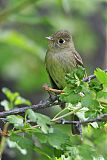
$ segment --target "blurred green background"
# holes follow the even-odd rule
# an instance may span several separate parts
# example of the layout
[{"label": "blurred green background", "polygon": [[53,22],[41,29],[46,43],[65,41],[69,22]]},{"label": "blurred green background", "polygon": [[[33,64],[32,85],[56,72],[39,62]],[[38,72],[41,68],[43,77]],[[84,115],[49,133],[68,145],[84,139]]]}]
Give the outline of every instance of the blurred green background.
[{"label": "blurred green background", "polygon": [[43,84],[48,82],[48,77],[45,68],[44,63],[44,59],[47,47],[47,41],[45,37],[50,35],[54,32],[61,29],[68,29],[72,33],[75,44],[76,49],[81,55],[88,71],[88,73],[92,73],[96,67],[107,68],[106,45],[106,31],[107,9],[107,5],[105,0],[17,0],[1,0],[0,3],[0,82],[1,87],[5,86],[15,90],[21,91],[25,94],[40,92]]},{"label": "blurred green background", "polygon": [[[44,60],[45,55],[47,47],[47,41],[45,37],[50,35],[55,32],[61,29],[67,29],[72,33],[76,49],[81,55],[88,72],[90,75],[97,66],[103,69],[107,68],[107,31],[106,33],[107,28],[106,24],[107,18],[107,0],[0,0],[0,90],[3,87],[7,87],[14,91],[18,91],[25,97],[31,100],[33,104],[36,103],[45,96],[45,92],[43,91],[42,86],[45,83],[49,83],[48,76],[45,69]],[[0,92],[0,99],[4,98]]]}]

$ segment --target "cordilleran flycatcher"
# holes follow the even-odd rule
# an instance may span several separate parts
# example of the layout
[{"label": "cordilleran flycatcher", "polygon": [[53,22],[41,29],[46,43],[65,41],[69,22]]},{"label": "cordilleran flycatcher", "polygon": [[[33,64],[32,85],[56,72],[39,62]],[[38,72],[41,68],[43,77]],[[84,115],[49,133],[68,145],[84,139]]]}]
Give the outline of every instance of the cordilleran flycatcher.
[{"label": "cordilleran flycatcher", "polygon": [[[67,31],[66,30],[62,30],[53,34],[52,36],[46,37],[49,41],[48,48],[45,59],[46,67],[48,73],[51,81],[52,83],[52,87],[56,89],[64,89],[65,86],[66,88],[67,83],[66,85],[65,75],[68,73],[72,72],[74,68],[80,65],[84,66],[83,65],[82,59],[76,50],[74,46],[74,45],[71,34]],[[80,134],[81,132],[81,126],[76,126],[78,125],[74,124],[72,126],[72,133],[75,134]],[[73,115],[73,120],[79,120],[79,118],[75,115]]]}]

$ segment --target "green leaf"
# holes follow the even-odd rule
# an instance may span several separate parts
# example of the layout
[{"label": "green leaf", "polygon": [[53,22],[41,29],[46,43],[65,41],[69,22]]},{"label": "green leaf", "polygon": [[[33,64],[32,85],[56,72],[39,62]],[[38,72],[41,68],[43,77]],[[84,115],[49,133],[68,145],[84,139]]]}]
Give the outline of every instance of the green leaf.
[{"label": "green leaf", "polygon": [[29,138],[27,138],[21,135],[18,135],[14,133],[12,133],[9,138],[11,141],[16,142],[18,146],[19,146],[23,149],[33,149],[33,144],[31,139]]},{"label": "green leaf", "polygon": [[98,80],[103,84],[104,84],[105,87],[107,87],[107,73],[102,70],[99,68],[97,68],[94,72],[95,75]]},{"label": "green leaf", "polygon": [[95,97],[90,94],[85,95],[87,96],[82,97],[81,103],[83,107],[85,107],[95,110],[93,109],[99,108],[99,104],[95,98],[93,98]]},{"label": "green leaf", "polygon": [[9,101],[5,100],[0,103],[5,107],[5,110],[9,110],[16,106],[17,105],[26,104],[27,105],[31,105],[31,102],[28,100],[20,96],[21,95],[17,92],[12,92],[7,88],[3,88],[2,90],[4,94],[5,94],[8,99],[8,100]]},{"label": "green leaf", "polygon": [[67,143],[67,142],[69,138],[69,136],[68,135],[63,133],[62,131],[60,134],[60,129],[57,129],[53,132],[55,133],[48,134],[48,140],[49,144],[57,149],[62,149],[62,147],[61,146],[66,143]]},{"label": "green leaf", "polygon": [[47,134],[39,133],[40,132],[35,132],[35,134],[34,134],[38,139],[40,142],[41,143],[46,143],[47,141]]},{"label": "green leaf", "polygon": [[76,74],[81,81],[84,77],[86,73],[86,72],[85,68],[79,65],[76,71]]},{"label": "green leaf", "polygon": [[73,68],[75,69],[70,73],[66,75],[66,81],[67,79],[70,83],[70,79],[72,83],[73,81],[72,80],[76,81],[74,80],[78,79],[76,80],[82,80],[84,77],[86,73],[86,72],[85,68],[79,65],[78,66],[77,68]]},{"label": "green leaf", "polygon": [[15,101],[14,104],[17,105],[26,104],[27,105],[31,105],[31,102],[28,100],[20,96],[18,96]]},{"label": "green leaf", "polygon": [[39,113],[35,113],[33,110],[29,109],[28,111],[27,109],[27,114],[29,119],[34,122],[35,122],[40,126],[42,131],[45,133],[47,133],[52,132],[51,123],[51,119],[47,116],[43,115]]},{"label": "green leaf", "polygon": [[81,67],[83,66],[78,66],[77,68],[73,68],[75,69],[70,73],[65,76],[65,79],[70,89],[71,87],[72,89],[75,88],[77,89],[78,87],[79,86],[84,82],[82,81],[85,76],[86,73],[85,68]]},{"label": "green leaf", "polygon": [[93,80],[90,81],[89,85],[90,89],[95,91],[96,92],[101,91],[103,89],[103,85],[98,81],[93,79]]},{"label": "green leaf", "polygon": [[49,159],[46,160],[52,160],[50,156],[47,154],[45,154],[47,153],[43,151],[42,148],[40,148],[36,146],[35,145],[34,150],[41,155],[45,156]]},{"label": "green leaf", "polygon": [[22,128],[24,126],[23,121],[23,117],[19,115],[9,115],[11,116],[7,116],[6,118],[9,123],[14,124],[14,127],[17,128]]},{"label": "green leaf", "polygon": [[66,95],[66,93],[60,95],[60,99],[68,103],[74,104],[78,103],[81,99],[80,95],[78,94],[76,94],[72,92],[70,94]]},{"label": "green leaf", "polygon": [[97,99],[99,102],[107,105],[107,92],[101,91],[97,93]]},{"label": "green leaf", "polygon": [[10,101],[14,101],[19,95],[19,93],[17,92],[14,93],[12,92],[7,88],[3,88],[2,91]]},{"label": "green leaf", "polygon": [[11,107],[10,108],[10,103],[6,100],[1,101],[0,103],[4,108],[6,111],[10,109]]}]

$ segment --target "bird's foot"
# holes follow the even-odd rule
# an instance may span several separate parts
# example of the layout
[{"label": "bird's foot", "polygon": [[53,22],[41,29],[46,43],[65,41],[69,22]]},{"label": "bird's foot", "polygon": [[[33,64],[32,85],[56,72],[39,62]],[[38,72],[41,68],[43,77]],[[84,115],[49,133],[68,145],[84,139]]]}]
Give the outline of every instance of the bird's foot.
[{"label": "bird's foot", "polygon": [[52,92],[51,93],[59,94],[64,93],[63,90],[60,90],[49,87],[46,83],[44,86],[43,84],[43,88],[44,90],[50,92],[48,93]]}]

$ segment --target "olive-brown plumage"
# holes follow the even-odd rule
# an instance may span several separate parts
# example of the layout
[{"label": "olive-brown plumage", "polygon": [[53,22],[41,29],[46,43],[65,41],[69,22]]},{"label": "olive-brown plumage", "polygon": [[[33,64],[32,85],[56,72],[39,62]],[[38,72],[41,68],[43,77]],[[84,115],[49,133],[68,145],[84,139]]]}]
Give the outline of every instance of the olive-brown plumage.
[{"label": "olive-brown plumage", "polygon": [[[52,83],[53,88],[60,89],[64,89],[64,88],[67,84],[66,85],[65,75],[68,73],[72,72],[73,69],[79,65],[83,65],[82,59],[81,58],[77,51],[75,49],[74,44],[72,38],[72,37],[68,31],[62,30],[53,34],[52,36],[46,38],[49,40],[48,47],[45,59],[46,67],[48,73]],[[73,131],[72,129],[73,134],[78,134],[80,133],[79,128],[77,128],[74,124]],[[76,120],[78,119],[77,115],[76,117],[75,115]]]}]

